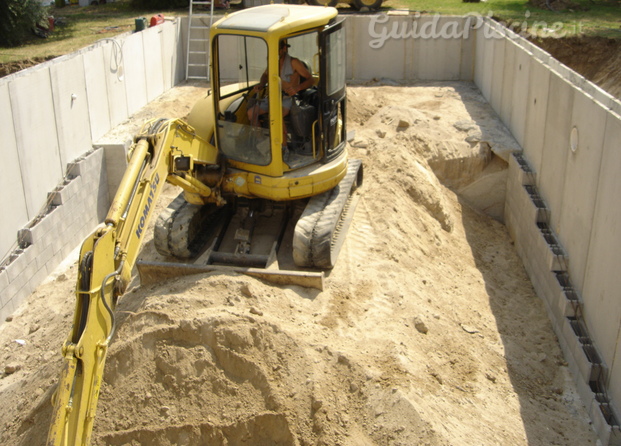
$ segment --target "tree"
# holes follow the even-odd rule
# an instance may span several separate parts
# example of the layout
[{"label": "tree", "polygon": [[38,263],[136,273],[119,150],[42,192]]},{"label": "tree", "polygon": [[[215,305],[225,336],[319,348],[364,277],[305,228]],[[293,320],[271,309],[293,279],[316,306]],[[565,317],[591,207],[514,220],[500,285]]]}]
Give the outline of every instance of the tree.
[{"label": "tree", "polygon": [[18,45],[26,39],[31,33],[36,24],[47,17],[47,8],[43,6],[38,0],[2,0],[0,3],[0,46],[14,46]]}]

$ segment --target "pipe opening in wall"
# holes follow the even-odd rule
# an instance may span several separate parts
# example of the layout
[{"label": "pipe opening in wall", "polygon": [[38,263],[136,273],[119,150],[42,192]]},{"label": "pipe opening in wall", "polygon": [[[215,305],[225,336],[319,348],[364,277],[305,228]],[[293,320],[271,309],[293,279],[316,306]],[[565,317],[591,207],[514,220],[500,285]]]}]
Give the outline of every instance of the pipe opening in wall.
[{"label": "pipe opening in wall", "polygon": [[576,126],[574,126],[570,132],[570,147],[572,152],[574,153],[577,151],[578,147],[579,140],[578,130]]}]

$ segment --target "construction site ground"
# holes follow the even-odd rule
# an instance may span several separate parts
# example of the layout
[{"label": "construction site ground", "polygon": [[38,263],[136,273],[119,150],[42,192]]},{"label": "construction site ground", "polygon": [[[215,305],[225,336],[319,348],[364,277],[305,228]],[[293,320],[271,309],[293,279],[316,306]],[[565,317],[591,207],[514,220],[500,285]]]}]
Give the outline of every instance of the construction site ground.
[{"label": "construction site ground", "polygon": [[[140,286],[136,281],[117,306],[119,324],[109,351],[93,435],[94,445],[240,445],[592,445],[598,444],[541,301],[536,295],[504,225],[497,218],[506,166],[502,153],[512,149],[512,139],[473,83],[431,83],[407,85],[378,81],[348,87],[348,130],[355,130],[349,154],[364,161],[365,177],[354,219],[335,269],[326,273],[324,291],[292,286],[274,286],[243,275],[208,274],[179,278],[160,285]],[[77,253],[52,275],[0,329],[0,401],[0,444],[29,446],[44,443],[51,414],[51,397],[62,365],[60,347],[72,324]],[[144,119],[155,117],[184,117],[206,87],[188,84],[175,87],[106,137],[113,141],[130,137]],[[169,185],[157,205],[161,209],[179,193]],[[140,257],[160,261],[149,238]]]}]

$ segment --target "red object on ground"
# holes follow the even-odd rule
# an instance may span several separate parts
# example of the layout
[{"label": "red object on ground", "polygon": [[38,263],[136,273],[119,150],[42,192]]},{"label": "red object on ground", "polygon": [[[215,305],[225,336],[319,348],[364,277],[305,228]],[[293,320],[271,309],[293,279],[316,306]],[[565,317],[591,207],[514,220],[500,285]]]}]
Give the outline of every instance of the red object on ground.
[{"label": "red object on ground", "polygon": [[48,29],[50,32],[54,31],[55,20],[54,17],[50,16],[48,18]]},{"label": "red object on ground", "polygon": [[150,21],[150,25],[151,27],[164,23],[164,17],[162,14],[158,14],[156,15],[151,17]]}]

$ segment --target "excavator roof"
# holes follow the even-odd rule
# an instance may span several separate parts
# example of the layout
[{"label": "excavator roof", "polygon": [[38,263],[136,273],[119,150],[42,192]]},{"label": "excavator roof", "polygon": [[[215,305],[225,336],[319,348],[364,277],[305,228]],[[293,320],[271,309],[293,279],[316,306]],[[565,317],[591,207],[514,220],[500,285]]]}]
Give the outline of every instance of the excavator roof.
[{"label": "excavator roof", "polygon": [[213,25],[212,29],[227,30],[239,30],[259,32],[272,32],[285,31],[291,33],[326,24],[339,13],[334,7],[283,4],[271,4],[242,10],[226,16]]}]

